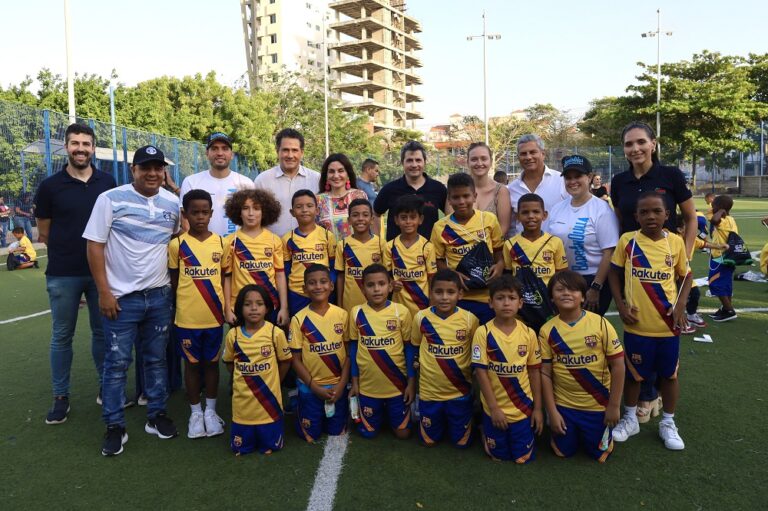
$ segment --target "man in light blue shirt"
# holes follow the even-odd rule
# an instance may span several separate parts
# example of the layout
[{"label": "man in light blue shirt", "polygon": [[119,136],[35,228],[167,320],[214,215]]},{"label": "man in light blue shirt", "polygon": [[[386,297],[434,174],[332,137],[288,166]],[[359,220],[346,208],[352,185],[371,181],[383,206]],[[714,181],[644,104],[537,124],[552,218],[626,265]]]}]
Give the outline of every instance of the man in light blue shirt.
[{"label": "man in light blue shirt", "polygon": [[379,166],[378,162],[368,157],[362,164],[361,173],[357,180],[357,188],[365,192],[370,203],[373,204],[378,194],[376,190],[375,185],[379,175]]}]

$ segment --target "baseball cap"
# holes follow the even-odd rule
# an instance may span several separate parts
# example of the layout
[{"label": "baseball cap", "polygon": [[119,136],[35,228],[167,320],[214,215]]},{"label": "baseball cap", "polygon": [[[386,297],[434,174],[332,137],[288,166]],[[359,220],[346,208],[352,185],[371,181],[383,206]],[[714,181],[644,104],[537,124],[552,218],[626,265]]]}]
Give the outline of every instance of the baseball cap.
[{"label": "baseball cap", "polygon": [[592,166],[588,159],[580,155],[572,155],[563,157],[561,161],[563,169],[562,173],[564,177],[567,170],[577,170],[584,174],[588,174],[592,172]]},{"label": "baseball cap", "polygon": [[135,151],[133,159],[133,165],[142,165],[146,163],[154,161],[162,163],[163,165],[167,165],[164,153],[154,145],[147,145],[142,147],[141,147]]},{"label": "baseball cap", "polygon": [[206,144],[206,150],[209,149],[214,142],[219,141],[225,142],[232,149],[232,139],[226,134],[222,132],[214,132],[207,137]]}]

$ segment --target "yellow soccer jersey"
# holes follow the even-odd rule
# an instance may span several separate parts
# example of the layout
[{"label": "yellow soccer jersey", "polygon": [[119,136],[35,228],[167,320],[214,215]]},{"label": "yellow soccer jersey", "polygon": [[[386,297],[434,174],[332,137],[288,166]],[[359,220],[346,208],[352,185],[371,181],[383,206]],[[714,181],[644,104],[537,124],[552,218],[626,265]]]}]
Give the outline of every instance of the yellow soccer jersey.
[{"label": "yellow soccer jersey", "polygon": [[181,328],[196,329],[212,328],[224,324],[223,305],[224,301],[222,281],[223,266],[229,257],[229,247],[219,235],[214,233],[202,242],[185,232],[170,241],[168,249],[168,268],[179,272],[176,305],[175,324]]},{"label": "yellow soccer jersey", "polygon": [[250,237],[239,230],[227,236],[225,240],[230,249],[230,256],[227,260],[226,270],[232,274],[231,301],[233,305],[240,290],[248,284],[256,284],[265,288],[271,297],[274,311],[280,309],[279,293],[277,289],[276,274],[284,271],[283,245],[279,237],[267,229],[263,229],[261,233],[255,237]]},{"label": "yellow soccer jersey", "polygon": [[530,241],[521,234],[518,234],[504,243],[503,252],[506,269],[511,270],[515,275],[521,266],[531,266],[534,273],[547,284],[556,271],[567,269],[568,265],[563,244],[561,238],[545,233],[535,241]]},{"label": "yellow soccer jersey", "polygon": [[226,337],[224,354],[222,358],[224,362],[234,363],[233,380],[232,407],[233,421],[240,424],[251,425],[269,424],[280,419],[283,414],[278,362],[291,360],[291,353],[283,330],[266,321],[264,326],[252,335],[248,335],[242,327],[232,327]]},{"label": "yellow soccer jersey", "polygon": [[286,263],[290,262],[291,266],[288,282],[289,291],[305,296],[303,289],[304,270],[313,264],[321,264],[326,266],[330,269],[333,268],[336,246],[336,240],[334,234],[320,226],[316,226],[311,233],[304,235],[297,228],[285,234],[282,239],[284,248],[284,258]]},{"label": "yellow soccer jersey", "polygon": [[371,239],[365,242],[360,241],[351,236],[339,241],[336,248],[335,257],[335,269],[339,272],[343,272],[344,278],[343,309],[349,312],[355,305],[359,305],[366,302],[362,292],[363,285],[362,280],[362,271],[373,263],[382,263],[381,244],[378,236],[374,235]]},{"label": "yellow soccer jersey", "polygon": [[384,309],[376,311],[366,304],[357,306],[352,309],[349,319],[349,337],[352,342],[358,341],[356,361],[359,373],[359,390],[364,396],[376,398],[389,398],[404,394],[407,384],[407,375],[405,359],[405,343],[410,342],[412,317],[406,307],[388,301]]},{"label": "yellow soccer jersey", "polygon": [[36,260],[36,251],[32,243],[26,235],[23,235],[19,242],[19,247],[23,249],[23,254],[29,257],[30,262]]},{"label": "yellow soccer jersey", "polygon": [[306,307],[297,313],[291,320],[288,338],[288,344],[292,352],[300,352],[303,364],[307,369],[315,382],[321,385],[335,385],[340,381],[343,367],[347,359],[347,353],[345,343],[348,339],[347,331],[348,321],[348,315],[346,311],[336,306],[331,304],[329,310],[322,316]]},{"label": "yellow soccer jersey", "polygon": [[762,273],[768,275],[768,243],[762,248],[760,255],[760,269]]},{"label": "yellow soccer jersey", "polygon": [[[721,244],[727,244],[728,236],[730,232],[738,233],[738,228],[734,219],[729,215],[723,217],[718,225],[712,228],[711,236],[714,243]],[[712,248],[710,253],[712,258],[716,258],[721,257],[724,251],[718,249]]]},{"label": "yellow soccer jersey", "polygon": [[472,313],[457,307],[451,315],[444,319],[437,314],[434,307],[417,312],[412,327],[411,343],[415,346],[419,346],[419,367],[420,375],[419,386],[420,398],[429,401],[445,401],[468,395],[472,390],[471,366],[471,345],[474,333],[478,326],[478,320]]},{"label": "yellow soccer jersey", "polygon": [[639,231],[632,231],[622,235],[611,259],[612,266],[623,270],[625,278],[625,300],[629,306],[635,307],[638,323],[631,325],[624,325],[624,330],[630,333],[652,337],[664,337],[679,335],[679,330],[674,330],[672,316],[667,314],[668,309],[675,303],[678,292],[676,281],[690,273],[683,240],[677,235],[664,231],[664,238],[654,242]]},{"label": "yellow soccer jersey", "polygon": [[405,305],[413,317],[418,311],[429,307],[429,279],[436,273],[437,269],[434,247],[426,238],[419,236],[417,241],[407,248],[403,243],[398,236],[386,243],[383,253],[383,264],[392,274],[394,279],[402,283],[403,289],[394,293],[393,301]]},{"label": "yellow soccer jersey", "polygon": [[[538,368],[541,364],[541,354],[539,345],[535,332],[519,321],[509,337],[496,327],[492,320],[476,330],[472,345],[472,367],[486,369],[497,403],[509,422],[516,422],[531,416],[534,408],[534,398],[532,394],[528,371],[529,368]],[[484,412],[490,415],[490,410],[484,396],[480,395]],[[542,399],[539,395],[535,399]]]},{"label": "yellow soccer jersey", "polygon": [[610,323],[602,317],[586,310],[583,315],[575,324],[571,325],[563,321],[557,316],[548,321],[542,328],[539,335],[543,362],[552,364],[553,385],[556,403],[567,408],[590,411],[605,411],[610,396],[611,377],[607,360],[622,357],[624,353],[616,331]]},{"label": "yellow soccer jersey", "polygon": [[[447,216],[439,220],[433,227],[431,241],[434,246],[436,259],[445,259],[448,267],[455,270],[462,258],[477,244],[483,242],[487,244],[490,252],[503,248],[501,232],[497,217],[491,213],[482,211],[475,211],[471,219],[463,225],[455,221],[454,215]],[[464,293],[464,300],[488,302],[489,294],[487,289],[472,289]]]}]

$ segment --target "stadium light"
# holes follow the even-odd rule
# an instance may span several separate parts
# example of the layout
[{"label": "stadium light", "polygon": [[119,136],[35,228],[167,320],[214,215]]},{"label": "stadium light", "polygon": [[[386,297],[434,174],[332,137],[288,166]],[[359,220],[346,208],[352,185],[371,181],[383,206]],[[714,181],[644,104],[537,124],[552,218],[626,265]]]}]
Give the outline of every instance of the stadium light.
[{"label": "stadium light", "polygon": [[488,34],[486,30],[486,15],[484,10],[482,15],[483,21],[483,30],[482,34],[478,35],[467,36],[467,41],[471,41],[480,37],[483,41],[483,112],[485,132],[485,143],[489,145],[489,131],[487,113],[487,63],[486,40],[497,40],[501,39],[501,34],[496,33]]},{"label": "stadium light", "polygon": [[[662,35],[670,36],[674,33],[670,31],[661,32],[660,27],[660,9],[657,9],[657,27],[655,31],[649,31],[641,34],[641,37],[646,38],[650,38],[657,37],[657,96],[656,107],[656,133],[657,139],[660,139],[661,134],[660,125],[660,109],[661,87],[660,56],[660,41]],[[657,146],[657,152],[660,156],[660,142]]]},{"label": "stadium light", "polygon": [[70,124],[76,123],[76,114],[74,88],[74,83],[71,66],[71,38],[69,6],[69,0],[64,0],[65,41],[66,61],[67,84],[68,96],[68,110],[69,120]]}]

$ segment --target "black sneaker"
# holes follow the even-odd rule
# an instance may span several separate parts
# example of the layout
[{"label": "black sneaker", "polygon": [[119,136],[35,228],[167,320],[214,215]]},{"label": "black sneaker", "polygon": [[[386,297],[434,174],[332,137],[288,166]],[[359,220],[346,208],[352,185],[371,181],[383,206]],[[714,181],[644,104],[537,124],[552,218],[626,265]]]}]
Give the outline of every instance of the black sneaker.
[{"label": "black sneaker", "polygon": [[61,424],[67,420],[67,416],[70,410],[69,400],[67,396],[59,396],[55,398],[52,408],[49,411],[46,418],[45,423],[49,425]]},{"label": "black sneaker", "polygon": [[714,319],[723,313],[723,309],[722,307],[718,309],[713,313],[707,315],[710,315],[708,316]]},{"label": "black sneaker", "polygon": [[714,322],[726,322],[737,318],[737,314],[736,314],[735,310],[726,311],[722,309],[719,313],[712,318]]},{"label": "black sneaker", "polygon": [[107,429],[104,439],[101,452],[103,456],[117,456],[123,452],[123,446],[128,440],[128,436],[125,428],[118,425],[109,425]]},{"label": "black sneaker", "polygon": [[145,425],[145,430],[147,433],[156,435],[162,439],[169,439],[177,436],[178,432],[171,419],[163,412],[162,412],[153,419],[149,419]]}]

